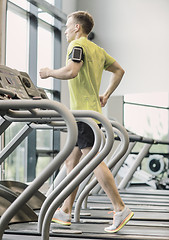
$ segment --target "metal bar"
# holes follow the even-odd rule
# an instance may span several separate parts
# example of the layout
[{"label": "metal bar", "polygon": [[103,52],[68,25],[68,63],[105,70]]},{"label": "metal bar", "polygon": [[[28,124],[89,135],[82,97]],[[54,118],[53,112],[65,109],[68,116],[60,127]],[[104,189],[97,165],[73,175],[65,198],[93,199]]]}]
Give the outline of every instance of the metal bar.
[{"label": "metal bar", "polygon": [[[61,67],[61,31],[56,28],[55,27],[53,34],[54,32],[54,38],[53,45],[54,53],[58,53],[53,55],[54,60],[53,58],[53,64],[54,69],[57,69]],[[53,89],[56,90],[57,94],[53,94],[53,100],[59,101],[60,102],[61,83],[61,81],[56,79],[54,80],[53,81]],[[53,149],[59,151],[60,149],[60,131],[54,131],[53,129]],[[55,6],[57,6],[61,8],[61,2],[60,0],[58,1],[59,0],[55,1]],[[57,19],[54,19],[54,25],[56,26],[59,24]],[[54,143],[57,142],[57,144]]]},{"label": "metal bar", "polygon": [[[38,111],[36,111],[36,115],[34,115],[29,112],[27,112],[27,113],[23,111],[21,112],[9,111],[8,113],[8,117],[5,117],[5,118],[10,120],[10,117],[14,117],[17,118],[17,117],[19,118],[24,117],[25,114],[27,118],[31,119],[31,117],[37,117],[36,121],[37,119],[38,121],[38,117],[44,117],[44,119],[47,115],[47,113],[45,111],[41,110]],[[129,137],[130,141],[146,143],[150,143],[159,144],[169,145],[169,141],[155,140],[149,138],[145,138],[140,136],[129,133]],[[53,117],[54,117],[59,115],[54,112],[55,111],[50,111],[50,116]]]},{"label": "metal bar", "polygon": [[15,108],[19,108],[30,109],[35,108],[52,109],[59,113],[63,118],[66,123],[68,129],[67,140],[63,149],[54,159],[41,173],[23,192],[23,193],[19,195],[17,199],[12,203],[1,217],[0,222],[0,239],[2,239],[3,234],[6,228],[6,227],[11,219],[25,202],[27,202],[32,196],[42,185],[53,173],[57,168],[59,168],[62,163],[67,157],[70,153],[74,147],[76,142],[77,136],[77,126],[75,120],[73,116],[70,112],[67,107],[60,103],[49,100],[34,100],[36,101],[28,100],[21,100],[23,101],[17,100],[19,101],[15,100],[10,101],[2,101],[0,108],[3,109]]},{"label": "metal bar", "polygon": [[98,113],[98,112],[84,110],[82,111],[77,111],[75,110],[71,112],[78,117],[83,117],[83,113],[85,117],[88,113],[88,117],[90,117],[96,119],[101,122],[101,123],[104,127],[106,131],[107,139],[106,138],[106,143],[102,151],[89,163],[83,169],[77,177],[75,177],[73,181],[69,184],[67,186],[57,197],[52,203],[49,208],[45,216],[42,229],[42,239],[44,240],[48,240],[49,238],[49,232],[51,220],[54,213],[59,206],[79,184],[97,167],[107,155],[111,150],[114,142],[114,136],[113,129],[110,123],[103,115]]},{"label": "metal bar", "polygon": [[[91,189],[91,193],[94,194],[99,194],[100,191],[104,191],[103,190],[100,185],[101,184],[97,184],[93,189],[92,191]],[[121,141],[120,143],[115,150],[113,154],[108,162],[110,163],[114,158],[116,154],[118,154],[119,151],[121,151],[121,145],[122,147]],[[119,137],[120,133],[119,130],[114,128],[115,135],[116,133]],[[87,202],[85,199],[83,206],[86,205],[85,209],[86,207],[87,209]],[[116,164],[117,165],[119,162]],[[86,197],[87,199],[87,196]]]},{"label": "metal bar", "polygon": [[121,190],[125,188],[132,177],[137,168],[140,164],[143,159],[149,151],[150,147],[151,149],[152,144],[144,144],[144,145],[133,164],[130,168],[128,172],[124,178],[122,180],[118,186],[118,190],[119,189]]},{"label": "metal bar", "polygon": [[[46,194],[46,196],[50,196],[49,195],[56,187],[66,176],[66,169],[65,165],[64,165],[59,172],[54,181],[51,185],[51,186],[48,190]],[[80,185],[78,189],[78,191],[76,195],[76,199],[77,198],[86,185],[90,180],[93,174],[90,174]],[[101,130],[102,139],[100,147],[99,152],[101,151],[105,143],[105,138],[103,133]]]},{"label": "metal bar", "polygon": [[129,145],[127,152],[125,154],[116,165],[113,169],[112,173],[114,177],[116,176],[118,172],[122,165],[129,155],[136,144],[136,142],[130,142]]},{"label": "metal bar", "polygon": [[100,130],[96,123],[93,120],[89,119],[85,119],[81,118],[80,121],[87,123],[93,129],[95,137],[95,141],[94,145],[92,149],[80,162],[58,185],[53,191],[47,198],[44,202],[42,206],[39,214],[38,223],[38,232],[40,233],[42,230],[42,226],[45,215],[49,207],[54,200],[69,183],[77,176],[80,172],[89,162],[97,153],[99,149],[101,142],[101,135]]},{"label": "metal bar", "polygon": [[18,146],[29,134],[33,130],[29,125],[25,125],[17,134],[2,150],[0,153],[0,164],[15,150]]},{"label": "metal bar", "polygon": [[[121,150],[118,154],[115,155],[113,160],[109,163],[108,164],[108,168],[110,169],[114,167],[115,165],[121,158],[126,152],[128,148],[129,142],[128,134],[123,126],[116,122],[112,121],[111,123],[113,127],[117,128],[119,131],[119,136],[121,140],[122,143]],[[88,184],[80,195],[76,203],[74,214],[74,220],[75,222],[79,222],[80,220],[80,211],[81,205],[83,201],[89,193],[96,185],[98,183],[96,178],[95,178],[89,183],[91,184]]]},{"label": "metal bar", "polygon": [[[35,5],[30,5],[30,10],[31,14],[29,16],[29,64],[29,68],[28,72],[31,79],[35,86],[37,86],[37,61],[38,63],[37,55],[38,43],[37,45],[38,39],[38,18],[37,20],[38,13],[38,9]],[[33,181],[36,176],[36,166],[37,162],[36,149],[36,130],[34,129],[28,136],[26,140],[26,157],[25,166],[26,164],[25,173],[25,178],[27,182],[29,182]]]},{"label": "metal bar", "polygon": [[[6,61],[6,36],[7,14],[7,0],[1,0],[0,3],[0,65],[4,65]],[[2,179],[4,178],[5,166],[2,164],[0,167],[0,179]],[[0,150],[3,149],[4,145],[4,134],[0,134]]]},{"label": "metal bar", "polygon": [[[0,3],[0,65],[4,65],[6,61],[6,34],[7,16],[7,0],[1,0]],[[3,149],[4,145],[4,135],[3,133],[0,137],[0,150]],[[4,177],[4,168],[5,170],[3,163],[0,167],[0,178],[3,179]],[[2,90],[1,88],[0,92]]]},{"label": "metal bar", "polygon": [[6,54],[6,23],[7,7],[7,0],[1,0],[0,3],[0,64],[3,65],[5,64]]},{"label": "metal bar", "polygon": [[155,105],[151,105],[138,103],[124,101],[124,104],[132,105],[144,107],[147,107],[160,109],[169,110],[169,107],[163,107]]},{"label": "metal bar", "polygon": [[11,122],[8,121],[3,118],[1,118],[0,121],[0,135],[10,126]]},{"label": "metal bar", "polygon": [[39,8],[40,8],[44,11],[48,13],[57,19],[64,23],[66,23],[67,19],[67,15],[61,11],[53,5],[48,3],[47,1],[41,0],[28,0],[30,3],[38,7]]},{"label": "metal bar", "polygon": [[[117,174],[124,162],[127,158],[129,154],[130,154],[136,143],[137,142],[130,142],[129,145],[127,152],[125,153],[123,157],[119,160],[115,166],[112,171],[113,176],[116,177]],[[99,194],[102,194],[103,192],[102,188],[99,192]]]}]

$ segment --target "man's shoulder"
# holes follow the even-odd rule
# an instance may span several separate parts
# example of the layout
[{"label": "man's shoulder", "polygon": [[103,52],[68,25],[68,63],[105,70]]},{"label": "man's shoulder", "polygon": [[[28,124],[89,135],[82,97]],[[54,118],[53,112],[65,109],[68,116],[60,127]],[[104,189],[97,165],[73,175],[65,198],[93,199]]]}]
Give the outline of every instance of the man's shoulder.
[{"label": "man's shoulder", "polygon": [[78,46],[83,48],[84,52],[86,52],[88,48],[89,49],[93,51],[91,52],[98,52],[104,55],[105,51],[104,49],[95,43],[91,41],[86,38],[82,37],[83,38],[76,39],[70,42],[68,48],[68,54],[70,54],[71,53],[73,48]]},{"label": "man's shoulder", "polygon": [[69,45],[70,47],[73,46],[73,47],[76,46],[82,46],[88,43],[88,40],[87,39],[82,37],[83,38],[74,39],[76,40],[71,41]]},{"label": "man's shoulder", "polygon": [[81,46],[82,45],[80,41],[78,40],[80,39],[76,39],[76,40],[71,41],[68,46],[68,52],[72,51],[72,49],[76,46]]}]

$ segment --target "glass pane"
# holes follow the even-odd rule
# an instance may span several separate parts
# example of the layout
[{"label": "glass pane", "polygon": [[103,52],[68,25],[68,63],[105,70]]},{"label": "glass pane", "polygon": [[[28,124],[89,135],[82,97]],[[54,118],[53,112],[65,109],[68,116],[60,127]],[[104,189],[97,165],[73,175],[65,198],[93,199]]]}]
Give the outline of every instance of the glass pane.
[{"label": "glass pane", "polygon": [[37,85],[40,87],[45,88],[52,89],[53,83],[53,79],[51,78],[45,79],[41,79],[39,76],[39,72],[40,68],[48,67],[51,68],[53,67],[52,61],[53,63],[53,35],[51,29],[43,27],[45,26],[43,25],[39,25],[38,30],[38,68]]},{"label": "glass pane", "polygon": [[[27,55],[28,48],[28,44],[27,25],[28,21],[27,20],[27,16],[21,13],[21,11],[17,12],[9,4],[7,14],[7,31],[6,54],[6,65],[12,68],[23,71],[27,71],[28,67],[27,66],[28,53]],[[5,179],[11,179],[21,181],[25,181],[25,159],[26,161],[25,152],[25,141],[23,141],[9,157],[5,161]],[[20,123],[13,123],[5,132],[5,144],[7,144],[18,132],[24,124]]]},{"label": "glass pane", "polygon": [[44,21],[52,25],[54,24],[54,18],[49,14],[40,9],[38,11],[38,17]]},{"label": "glass pane", "polygon": [[142,104],[149,105],[157,106],[162,107],[168,107],[169,105],[169,97],[168,92],[164,92],[160,93],[148,93],[126,94],[124,97],[124,101],[127,102]]},{"label": "glass pane", "polygon": [[[38,176],[47,166],[54,157],[53,148],[53,139],[52,130],[42,130],[41,129],[37,130],[37,132],[36,145],[38,157],[37,159],[36,172],[36,176]],[[50,178],[49,181],[50,183]]]},{"label": "glass pane", "polygon": [[[42,156],[44,157],[41,156],[39,157],[38,158],[36,169],[36,176],[39,176],[44,169],[44,167],[45,169],[50,162],[51,162],[52,158],[48,156]],[[49,181],[50,183],[50,178],[47,182]]]},{"label": "glass pane", "polygon": [[50,150],[52,149],[52,131],[50,130],[43,130],[39,129],[38,131],[37,129],[37,149]]},{"label": "glass pane", "polygon": [[54,0],[46,0],[47,2],[54,5]]},{"label": "glass pane", "polygon": [[[169,117],[168,104],[169,104],[168,97],[168,93],[159,93],[129,94],[124,96],[124,125],[126,129],[132,132],[141,136],[149,138],[157,141],[151,147],[148,153],[144,158],[134,174],[132,180],[134,184],[140,183],[149,185],[153,188],[164,188],[163,184],[159,180],[167,178],[168,172],[168,144],[156,144],[160,141],[169,141],[168,133],[169,129],[168,124]],[[126,172],[134,162],[138,154],[146,143],[137,142],[132,152],[134,154],[130,154],[125,163],[122,170]],[[129,165],[128,169],[123,168]],[[154,179],[156,179],[156,184],[154,180]],[[122,177],[124,175],[119,175]]]},{"label": "glass pane", "polygon": [[27,72],[28,66],[27,68],[28,63],[27,65],[28,54],[27,53],[28,49],[27,22],[27,17],[26,15],[16,14],[13,10],[9,9],[7,13],[7,38],[6,57],[6,65],[12,68],[14,68],[18,70],[25,71]]},{"label": "glass pane", "polygon": [[[48,23],[53,25],[54,23],[54,18],[49,14],[45,12],[41,9],[39,9],[38,12],[38,17],[44,21]],[[50,4],[54,5],[54,0],[46,0],[46,2],[48,2]]]},{"label": "glass pane", "polygon": [[[23,141],[13,152],[5,161],[5,179],[11,180],[15,180],[24,182],[26,181],[24,171],[26,162],[25,164],[25,141]],[[8,144],[24,125],[23,123],[12,123],[12,125],[6,130],[5,135],[5,146]]]},{"label": "glass pane", "polygon": [[151,107],[138,106],[126,104],[124,106],[124,124],[127,129],[133,132],[142,136],[160,140],[167,140],[168,138],[168,110],[155,108]]}]

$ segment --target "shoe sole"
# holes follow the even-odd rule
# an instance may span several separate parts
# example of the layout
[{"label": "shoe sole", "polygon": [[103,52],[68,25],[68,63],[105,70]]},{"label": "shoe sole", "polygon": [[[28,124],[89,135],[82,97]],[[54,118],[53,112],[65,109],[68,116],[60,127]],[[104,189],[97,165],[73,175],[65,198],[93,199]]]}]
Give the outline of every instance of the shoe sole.
[{"label": "shoe sole", "polygon": [[60,225],[69,226],[71,225],[71,222],[67,222],[59,220],[60,219],[52,218],[52,222],[60,224]]},{"label": "shoe sole", "polygon": [[105,231],[109,233],[113,233],[117,232],[123,227],[124,227],[127,222],[133,217],[134,213],[132,211],[123,221],[118,227],[119,228],[117,228],[113,230],[108,230],[104,229]]}]

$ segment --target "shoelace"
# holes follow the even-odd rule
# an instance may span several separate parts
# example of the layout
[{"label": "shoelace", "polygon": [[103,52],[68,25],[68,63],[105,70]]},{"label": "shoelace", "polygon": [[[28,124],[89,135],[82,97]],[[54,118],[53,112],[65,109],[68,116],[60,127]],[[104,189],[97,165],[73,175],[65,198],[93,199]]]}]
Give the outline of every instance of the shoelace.
[{"label": "shoelace", "polygon": [[115,213],[117,212],[113,211],[109,211],[108,214],[114,213],[113,214],[113,226],[115,222]]}]

